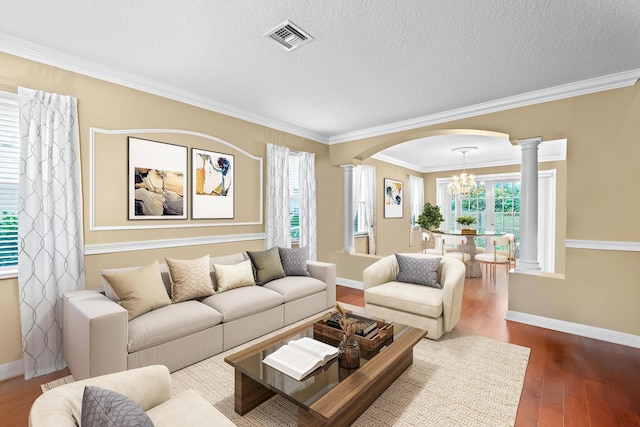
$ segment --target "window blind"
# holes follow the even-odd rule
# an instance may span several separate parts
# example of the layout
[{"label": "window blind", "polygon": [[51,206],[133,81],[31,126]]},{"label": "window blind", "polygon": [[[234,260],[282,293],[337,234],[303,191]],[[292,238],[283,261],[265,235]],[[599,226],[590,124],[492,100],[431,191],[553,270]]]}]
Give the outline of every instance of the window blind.
[{"label": "window blind", "polygon": [[18,262],[18,198],[20,147],[18,104],[17,95],[0,91],[0,270],[15,269]]}]

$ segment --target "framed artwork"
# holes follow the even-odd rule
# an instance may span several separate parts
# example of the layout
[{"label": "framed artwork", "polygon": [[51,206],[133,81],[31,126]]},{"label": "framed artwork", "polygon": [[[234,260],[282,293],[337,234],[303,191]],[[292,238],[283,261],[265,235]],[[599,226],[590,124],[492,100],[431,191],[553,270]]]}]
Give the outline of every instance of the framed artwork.
[{"label": "framed artwork", "polygon": [[384,181],[384,218],[402,218],[403,216],[404,193],[403,182],[401,181],[385,178]]},{"label": "framed artwork", "polygon": [[234,219],[234,155],[208,151],[192,148],[192,219]]},{"label": "framed artwork", "polygon": [[187,219],[186,203],[187,147],[136,138],[128,136],[128,167],[129,219]]}]

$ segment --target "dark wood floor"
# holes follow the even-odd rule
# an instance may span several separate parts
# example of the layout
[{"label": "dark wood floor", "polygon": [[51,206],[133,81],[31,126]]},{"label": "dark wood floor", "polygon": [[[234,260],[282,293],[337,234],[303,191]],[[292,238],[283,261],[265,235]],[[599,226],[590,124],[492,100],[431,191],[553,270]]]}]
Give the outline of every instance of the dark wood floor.
[{"label": "dark wood floor", "polygon": [[[475,334],[532,348],[516,422],[516,426],[574,426],[579,427],[640,426],[640,349],[632,348],[534,327],[504,320],[507,303],[507,282],[504,268],[499,270],[496,284],[486,279],[467,279],[465,283],[462,316],[457,328]],[[0,382],[0,426],[26,426],[30,406],[41,393],[40,384],[68,375],[68,369],[26,382],[21,377]],[[338,286],[337,295],[340,302],[364,306],[363,291]]]}]

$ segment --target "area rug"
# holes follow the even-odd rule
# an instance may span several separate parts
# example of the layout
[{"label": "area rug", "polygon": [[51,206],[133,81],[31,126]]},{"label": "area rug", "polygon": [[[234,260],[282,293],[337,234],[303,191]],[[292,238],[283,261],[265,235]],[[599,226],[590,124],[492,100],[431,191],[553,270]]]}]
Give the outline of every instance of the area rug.
[{"label": "area rug", "polygon": [[[355,422],[353,426],[514,426],[528,361],[530,349],[453,330],[438,341],[423,339],[414,347],[414,362]],[[224,362],[225,356],[257,342],[256,340],[172,373],[172,393],[176,394],[188,389],[196,390],[220,411],[239,426],[297,426],[297,406],[278,395],[241,417],[234,410],[234,372],[232,367]],[[71,376],[42,385],[44,391],[74,380]]]}]

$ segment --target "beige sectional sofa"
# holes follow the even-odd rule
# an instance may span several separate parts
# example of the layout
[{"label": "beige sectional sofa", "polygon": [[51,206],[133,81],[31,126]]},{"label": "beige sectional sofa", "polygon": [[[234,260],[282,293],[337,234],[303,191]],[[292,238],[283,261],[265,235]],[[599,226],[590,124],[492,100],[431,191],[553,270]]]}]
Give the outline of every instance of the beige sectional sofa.
[{"label": "beige sectional sofa", "polygon": [[[215,266],[222,272],[222,266],[239,266],[248,259],[246,252],[210,259],[210,275],[215,294],[206,297],[171,303],[147,312],[129,320],[128,311],[122,305],[105,295],[109,291],[89,290],[72,292],[65,295],[63,301],[63,335],[65,359],[73,375],[77,380],[149,365],[163,364],[172,372],[334,306],[336,298],[335,265],[321,262],[306,261],[307,276],[287,276],[268,281],[263,286],[251,285],[222,290],[217,282]],[[159,264],[160,272],[168,296],[172,295],[172,281],[167,264]],[[102,270],[101,275],[104,284],[106,276],[136,271],[141,267]]]}]

